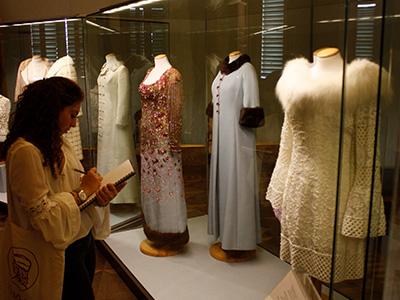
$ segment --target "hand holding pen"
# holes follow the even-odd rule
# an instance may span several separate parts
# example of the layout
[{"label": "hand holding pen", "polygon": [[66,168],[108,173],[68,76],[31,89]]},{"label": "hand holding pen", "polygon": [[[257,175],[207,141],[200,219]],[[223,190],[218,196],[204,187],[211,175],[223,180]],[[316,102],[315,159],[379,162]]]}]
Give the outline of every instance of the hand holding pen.
[{"label": "hand holding pen", "polygon": [[96,168],[91,168],[88,172],[78,169],[73,170],[79,173],[84,174],[81,178],[81,188],[84,189],[87,196],[92,194],[91,190],[85,190],[84,186],[90,185],[96,182],[98,182],[97,188],[92,193],[96,192],[96,201],[97,205],[102,206],[106,206],[118,193],[126,184],[126,182],[117,187],[113,184],[108,184],[100,189],[99,188],[101,184],[102,179],[101,175],[97,172]]},{"label": "hand holding pen", "polygon": [[101,182],[103,178],[102,177],[98,172],[97,174],[97,170],[94,166],[93,168],[86,172],[82,171],[84,170],[74,169],[74,171],[84,174],[81,178],[81,181],[80,188],[85,191],[85,192],[88,196],[94,193],[100,188]]}]

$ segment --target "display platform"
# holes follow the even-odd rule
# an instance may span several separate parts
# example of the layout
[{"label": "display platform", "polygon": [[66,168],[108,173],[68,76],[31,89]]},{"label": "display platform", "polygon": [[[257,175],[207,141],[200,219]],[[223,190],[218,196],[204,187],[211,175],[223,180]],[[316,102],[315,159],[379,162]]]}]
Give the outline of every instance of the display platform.
[{"label": "display platform", "polygon": [[151,257],[140,252],[139,248],[140,242],[146,238],[142,228],[113,233],[105,242],[108,246],[142,286],[156,300],[198,299],[230,299],[263,300],[283,277],[290,271],[290,266],[262,248],[258,247],[256,258],[250,261],[238,263],[227,263],[216,260],[209,255],[209,246],[212,242],[207,234],[207,216],[193,218],[188,220],[190,241],[182,254],[170,257]]}]

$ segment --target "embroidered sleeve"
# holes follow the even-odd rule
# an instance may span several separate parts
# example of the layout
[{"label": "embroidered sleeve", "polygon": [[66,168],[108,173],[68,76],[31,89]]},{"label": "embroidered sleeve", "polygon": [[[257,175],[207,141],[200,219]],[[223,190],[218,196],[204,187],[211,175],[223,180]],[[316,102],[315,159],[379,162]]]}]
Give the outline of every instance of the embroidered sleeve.
[{"label": "embroidered sleeve", "polygon": [[125,126],[129,124],[131,110],[130,109],[130,99],[129,95],[130,87],[128,69],[124,66],[122,66],[121,70],[118,71],[118,78],[117,82],[118,86],[118,98],[116,99],[117,103],[116,124],[120,126]]},{"label": "embroidered sleeve", "polygon": [[[368,221],[371,216],[371,230],[369,236],[375,236],[384,235],[386,225],[384,213],[383,200],[381,194],[381,187],[379,153],[379,142],[377,148],[378,153],[374,169],[374,147],[375,137],[375,130],[376,110],[373,103],[370,107],[365,107],[358,110],[355,114],[355,174],[347,203],[341,233],[346,236],[356,238],[364,238],[368,236]],[[371,183],[373,171],[375,176],[375,182]],[[369,217],[370,207],[372,202],[372,215]],[[373,196],[371,200],[371,187],[373,190]]]},{"label": "embroidered sleeve", "polygon": [[243,86],[243,107],[256,107],[260,106],[258,80],[256,72],[254,68],[251,64],[247,63],[242,66],[242,68],[244,68],[243,74],[243,78],[242,82]]},{"label": "embroidered sleeve", "polygon": [[168,90],[168,94],[169,128],[169,143],[173,151],[180,151],[180,144],[182,128],[182,120],[183,98],[183,87],[181,75],[178,73],[173,75],[169,84]]},{"label": "embroidered sleeve", "polygon": [[289,117],[285,114],[281,135],[281,140],[279,150],[278,158],[272,175],[271,180],[266,193],[266,200],[270,201],[273,208],[276,209],[281,209],[289,166],[291,161],[292,149],[292,131],[290,127],[289,121]]},{"label": "embroidered sleeve", "polygon": [[42,162],[41,156],[37,149],[32,146],[22,146],[9,154],[7,168],[12,197],[12,201],[16,201],[24,210],[32,227],[41,232],[45,240],[52,243],[57,248],[64,249],[69,245],[80,229],[80,212],[78,207],[75,202],[73,197],[68,191],[59,193],[51,193],[47,182],[46,175]]}]

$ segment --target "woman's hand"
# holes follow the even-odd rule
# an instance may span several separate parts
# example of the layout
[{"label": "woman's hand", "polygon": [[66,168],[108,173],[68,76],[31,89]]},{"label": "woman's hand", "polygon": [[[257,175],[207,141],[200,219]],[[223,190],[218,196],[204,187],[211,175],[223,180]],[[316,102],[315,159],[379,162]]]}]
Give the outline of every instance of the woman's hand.
[{"label": "woman's hand", "polygon": [[103,187],[98,191],[97,190],[96,197],[97,199],[96,204],[99,206],[106,206],[111,200],[115,198],[115,197],[126,184],[126,182],[124,182],[116,187],[115,185],[110,183]]},{"label": "woman's hand", "polygon": [[97,172],[96,168],[92,167],[86,174],[81,177],[81,181],[80,188],[85,191],[86,195],[90,196],[92,194],[96,192],[100,187],[102,179],[103,179],[101,175]]}]

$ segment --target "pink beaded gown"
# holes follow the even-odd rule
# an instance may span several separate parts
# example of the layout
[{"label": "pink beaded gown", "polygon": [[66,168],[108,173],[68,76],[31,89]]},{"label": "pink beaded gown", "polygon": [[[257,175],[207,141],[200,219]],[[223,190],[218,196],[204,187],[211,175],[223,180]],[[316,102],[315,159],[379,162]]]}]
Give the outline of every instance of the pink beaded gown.
[{"label": "pink beaded gown", "polygon": [[182,245],[188,242],[189,238],[187,227],[187,215],[184,190],[180,144],[182,124],[182,79],[179,71],[171,67],[154,83],[146,85],[145,80],[152,69],[149,69],[145,78],[139,86],[142,104],[142,113],[140,130],[141,142],[140,152],[141,156],[141,196],[142,208],[145,222],[144,231],[149,240],[160,245]]}]

